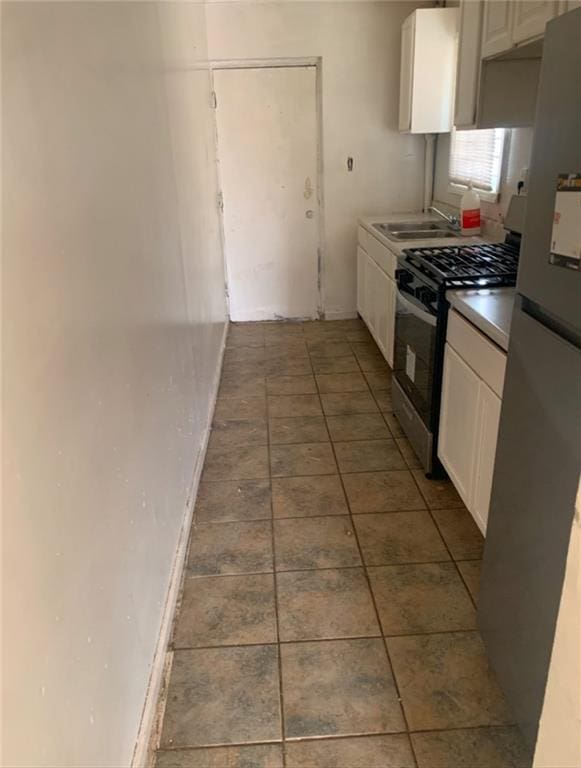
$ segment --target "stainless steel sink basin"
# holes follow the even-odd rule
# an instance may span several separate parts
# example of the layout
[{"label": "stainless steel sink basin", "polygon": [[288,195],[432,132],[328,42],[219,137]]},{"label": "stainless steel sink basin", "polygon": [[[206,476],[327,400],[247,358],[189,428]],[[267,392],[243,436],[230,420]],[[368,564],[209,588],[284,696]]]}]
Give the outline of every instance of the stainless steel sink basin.
[{"label": "stainless steel sink basin", "polygon": [[372,225],[376,230],[389,239],[394,241],[415,240],[425,239],[458,237],[460,234],[444,221],[441,222],[433,220],[420,220],[410,222],[376,223]]}]

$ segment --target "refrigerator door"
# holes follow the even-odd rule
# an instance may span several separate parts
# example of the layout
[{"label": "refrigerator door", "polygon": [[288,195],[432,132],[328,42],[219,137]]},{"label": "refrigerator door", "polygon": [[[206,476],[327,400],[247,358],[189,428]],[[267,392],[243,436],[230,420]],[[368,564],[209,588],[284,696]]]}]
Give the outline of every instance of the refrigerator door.
[{"label": "refrigerator door", "polygon": [[[555,19],[547,25],[543,48],[543,57],[535,127],[525,225],[518,277],[517,291],[541,307],[559,323],[563,323],[578,334],[581,328],[581,260],[571,256],[571,250],[581,253],[581,7]],[[574,186],[556,195],[560,176],[578,175],[578,192]],[[561,219],[556,228],[560,227],[565,236],[556,237],[553,230],[556,218]]]},{"label": "refrigerator door", "polygon": [[517,305],[513,316],[491,502],[484,557],[478,615],[479,625],[494,669],[527,741],[534,746],[542,707],[574,513],[574,506],[581,470],[581,351],[527,314]]}]

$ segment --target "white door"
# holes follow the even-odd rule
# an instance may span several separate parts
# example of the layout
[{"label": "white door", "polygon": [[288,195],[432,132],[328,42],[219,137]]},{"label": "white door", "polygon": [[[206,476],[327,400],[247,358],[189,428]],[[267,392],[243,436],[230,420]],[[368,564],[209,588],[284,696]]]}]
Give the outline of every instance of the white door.
[{"label": "white door", "polygon": [[531,38],[544,35],[545,27],[547,22],[558,14],[558,4],[557,0],[518,0],[514,4],[514,12],[513,35],[515,42],[522,42]]},{"label": "white door", "polygon": [[367,316],[366,320],[368,327],[374,338],[377,338],[377,325],[378,321],[377,306],[377,289],[379,269],[373,260],[368,256],[366,256],[365,265],[365,304]]},{"label": "white door", "polygon": [[486,0],[484,7],[481,58],[486,58],[508,50],[513,46],[512,26],[513,14],[513,2],[509,0]]},{"label": "white door", "polygon": [[317,187],[317,123],[315,67],[220,69],[214,73],[217,104],[216,111],[220,176],[224,210],[224,233],[231,320],[238,321],[261,320],[281,318],[316,317],[318,308],[319,193]]}]

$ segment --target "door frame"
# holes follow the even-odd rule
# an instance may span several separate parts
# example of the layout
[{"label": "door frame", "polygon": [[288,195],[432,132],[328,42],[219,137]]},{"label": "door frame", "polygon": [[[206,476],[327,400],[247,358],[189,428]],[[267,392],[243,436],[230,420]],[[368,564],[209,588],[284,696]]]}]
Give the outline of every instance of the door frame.
[{"label": "door frame", "polygon": [[317,314],[320,320],[325,316],[325,248],[323,164],[322,84],[322,57],[293,57],[291,58],[210,60],[208,63],[212,90],[213,124],[217,177],[219,185],[218,196],[218,204],[220,223],[220,230],[226,279],[226,293],[229,306],[229,280],[225,244],[224,216],[218,135],[216,109],[216,94],[214,84],[214,71],[227,69],[292,68],[314,67],[315,71],[316,132],[317,192],[318,219],[317,236]]}]

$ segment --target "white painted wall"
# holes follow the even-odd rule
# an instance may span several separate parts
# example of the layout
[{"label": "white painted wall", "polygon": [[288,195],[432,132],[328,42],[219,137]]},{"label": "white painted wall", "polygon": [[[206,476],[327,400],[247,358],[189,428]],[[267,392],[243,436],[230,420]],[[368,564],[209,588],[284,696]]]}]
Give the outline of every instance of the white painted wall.
[{"label": "white painted wall", "polygon": [[534,768],[578,768],[581,763],[581,522],[581,481],[576,500],[576,511],[572,528],[563,586],[548,676],[534,757]]},{"label": "white painted wall", "polygon": [[219,360],[225,315],[224,280],[216,214],[213,146],[208,73],[176,67],[176,63],[206,58],[203,6],[192,6],[188,13],[163,3],[6,3],[2,3],[3,255],[3,478],[2,623],[3,764],[13,766],[126,766],[130,764],[188,494],[206,430]]},{"label": "white painted wall", "polygon": [[[505,235],[503,227],[504,217],[507,211],[511,196],[517,192],[517,184],[520,178],[522,168],[530,166],[533,135],[533,128],[519,128],[511,130],[503,161],[503,167],[499,199],[497,203],[482,202],[481,207],[485,234],[502,241]],[[441,134],[437,138],[434,190],[434,200],[452,207],[458,209],[460,205],[461,195],[449,191],[448,168],[450,152],[450,134]]]},{"label": "white painted wall", "polygon": [[[352,315],[356,312],[356,224],[358,216],[420,210],[422,197],[424,137],[399,134],[398,129],[400,39],[402,21],[417,7],[425,7],[431,3],[405,2],[319,2],[289,3],[266,2],[212,3],[207,6],[208,48],[210,59],[256,59],[322,56],[323,167],[324,195],[324,272],[323,277],[324,307],[328,317]],[[346,163],[349,156],[354,157],[354,170],[349,174]]]}]

